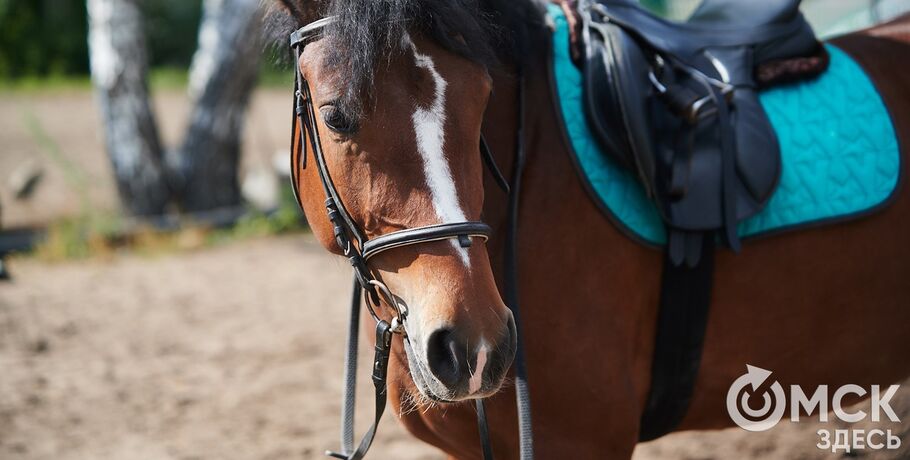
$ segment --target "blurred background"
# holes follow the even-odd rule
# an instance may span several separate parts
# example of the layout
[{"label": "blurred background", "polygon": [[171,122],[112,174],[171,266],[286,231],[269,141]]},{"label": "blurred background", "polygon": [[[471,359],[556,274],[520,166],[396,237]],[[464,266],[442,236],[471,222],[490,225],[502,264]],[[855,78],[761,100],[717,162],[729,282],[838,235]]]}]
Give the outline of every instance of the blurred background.
[{"label": "blurred background", "polygon": [[[0,459],[84,459],[321,458],[323,449],[335,446],[341,383],[342,350],[349,277],[346,264],[328,255],[311,238],[287,183],[292,73],[259,38],[259,0],[0,0]],[[740,431],[676,436],[640,447],[637,458],[826,457],[814,447],[812,425],[745,437]],[[804,0],[804,10],[820,36],[830,36],[865,27],[910,10],[909,0]],[[391,419],[383,424],[372,458],[437,459],[441,455],[409,437]],[[655,11],[674,19],[685,18],[698,0],[642,0]],[[371,407],[364,405],[359,420],[366,422]],[[370,401],[368,383],[360,400]]]}]

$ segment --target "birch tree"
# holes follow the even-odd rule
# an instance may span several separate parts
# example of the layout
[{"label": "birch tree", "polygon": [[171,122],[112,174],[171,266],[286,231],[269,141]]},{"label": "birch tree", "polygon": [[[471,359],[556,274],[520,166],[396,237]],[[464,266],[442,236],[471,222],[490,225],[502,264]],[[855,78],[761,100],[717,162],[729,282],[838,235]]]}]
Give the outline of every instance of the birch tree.
[{"label": "birch tree", "polygon": [[164,213],[170,194],[166,183],[162,166],[162,151],[154,116],[149,102],[147,77],[148,65],[139,0],[88,0],[90,63],[93,82],[102,114],[106,147],[114,172],[121,201],[128,211],[136,215],[155,215]]},{"label": "birch tree", "polygon": [[189,94],[193,107],[184,142],[176,149],[164,153],[150,104],[147,78],[148,64],[140,0],[87,0],[90,23],[89,39],[92,76],[103,118],[106,146],[114,171],[121,200],[129,212],[136,215],[162,215],[171,202],[187,213],[239,206],[241,202],[238,168],[245,115],[256,79],[261,51],[259,1],[255,0],[204,0],[198,43],[190,71]]},{"label": "birch tree", "polygon": [[202,21],[199,31],[198,47],[190,70],[189,91],[194,107],[185,139],[181,147],[169,157],[169,163],[181,179],[180,207],[189,211],[207,210],[238,205],[241,201],[238,171],[244,121],[251,93],[256,81],[261,52],[259,0],[204,0]]}]

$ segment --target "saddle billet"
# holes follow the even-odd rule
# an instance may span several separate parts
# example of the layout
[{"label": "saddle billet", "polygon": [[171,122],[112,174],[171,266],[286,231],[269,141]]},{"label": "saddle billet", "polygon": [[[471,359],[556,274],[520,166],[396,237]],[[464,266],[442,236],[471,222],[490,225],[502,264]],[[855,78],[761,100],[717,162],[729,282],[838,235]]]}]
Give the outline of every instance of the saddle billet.
[{"label": "saddle billet", "polygon": [[773,61],[817,54],[820,45],[798,8],[800,0],[772,0],[760,2],[736,0],[705,0],[686,23],[675,23],[656,17],[631,0],[581,0],[579,7],[584,45],[585,105],[592,130],[612,158],[638,175],[650,198],[654,201],[668,229],[668,253],[675,264],[697,265],[702,243],[718,231],[730,247],[738,250],[737,223],[761,211],[771,196],[781,173],[778,139],[760,103],[754,73],[758,65]]}]

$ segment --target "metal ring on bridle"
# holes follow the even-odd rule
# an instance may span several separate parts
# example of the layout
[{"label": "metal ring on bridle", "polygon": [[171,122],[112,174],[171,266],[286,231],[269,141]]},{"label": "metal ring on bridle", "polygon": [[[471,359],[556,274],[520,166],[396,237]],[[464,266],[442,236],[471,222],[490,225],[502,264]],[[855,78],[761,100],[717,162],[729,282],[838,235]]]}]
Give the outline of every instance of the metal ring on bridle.
[{"label": "metal ring on bridle", "polygon": [[397,322],[397,330],[393,330],[393,332],[403,332],[403,328],[404,320],[407,314],[407,307],[400,303],[387,286],[382,282],[376,279],[370,279],[368,284],[377,288],[388,304],[394,308],[397,314],[395,318],[393,318],[393,324]]}]

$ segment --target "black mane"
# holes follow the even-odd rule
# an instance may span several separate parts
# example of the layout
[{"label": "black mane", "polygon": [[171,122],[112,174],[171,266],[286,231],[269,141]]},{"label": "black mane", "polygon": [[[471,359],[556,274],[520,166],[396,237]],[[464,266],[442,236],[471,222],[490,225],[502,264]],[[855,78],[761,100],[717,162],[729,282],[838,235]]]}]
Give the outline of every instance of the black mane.
[{"label": "black mane", "polygon": [[286,47],[289,34],[305,22],[329,15],[336,17],[336,21],[326,29],[326,37],[335,45],[324,63],[339,70],[348,84],[338,103],[348,116],[357,117],[364,111],[363,101],[369,98],[374,76],[379,65],[401,51],[402,37],[408,33],[418,33],[428,36],[447,49],[488,67],[500,62],[519,62],[523,53],[520,38],[528,28],[540,25],[542,14],[535,0],[282,0],[272,5],[266,21],[268,36],[279,46]]}]

